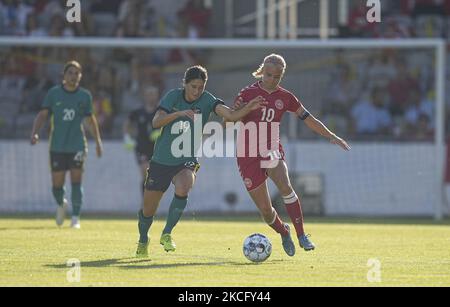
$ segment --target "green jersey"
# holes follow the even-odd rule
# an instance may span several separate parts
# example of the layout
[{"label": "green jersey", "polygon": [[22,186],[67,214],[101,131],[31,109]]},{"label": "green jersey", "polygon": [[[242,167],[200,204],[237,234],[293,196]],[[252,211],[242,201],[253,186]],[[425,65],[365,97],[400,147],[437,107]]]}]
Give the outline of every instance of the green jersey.
[{"label": "green jersey", "polygon": [[89,91],[80,87],[72,92],[65,90],[62,84],[49,89],[42,106],[43,109],[48,109],[51,115],[50,151],[54,152],[69,153],[75,153],[87,150],[87,143],[82,123],[83,119],[93,113],[92,97]]},{"label": "green jersey", "polygon": [[[191,161],[197,162],[195,155],[202,141],[202,134],[203,128],[209,119],[211,113],[215,111],[216,106],[223,103],[223,101],[215,97],[210,93],[206,91],[196,100],[192,102],[186,101],[184,97],[184,88],[170,90],[162,99],[158,109],[163,110],[169,114],[179,111],[192,110],[198,115],[194,127],[194,123],[189,117],[181,117],[163,127],[161,134],[155,145],[152,161],[159,164],[171,166],[178,165]],[[188,144],[184,143],[180,145],[180,139],[188,140]],[[181,156],[179,149],[184,153]],[[201,118],[201,124],[198,122]]]}]

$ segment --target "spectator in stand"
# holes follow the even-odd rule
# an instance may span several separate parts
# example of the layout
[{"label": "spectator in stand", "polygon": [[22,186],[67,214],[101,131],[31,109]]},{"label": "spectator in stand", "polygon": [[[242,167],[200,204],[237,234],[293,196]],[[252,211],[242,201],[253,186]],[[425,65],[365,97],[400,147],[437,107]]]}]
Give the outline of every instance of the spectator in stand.
[{"label": "spectator in stand", "polygon": [[135,0],[125,0],[121,5],[119,9],[118,18],[119,23],[117,33],[117,37],[144,37],[155,36],[156,29],[154,12],[151,6],[149,1]]},{"label": "spectator in stand", "polygon": [[[177,34],[176,37],[183,38],[195,39],[205,37],[207,33],[211,11],[203,5],[203,1],[189,0],[184,8],[178,12],[179,21],[176,27]],[[168,62],[175,64],[200,65],[204,65],[205,52],[202,50],[196,50],[179,48],[175,48],[170,50],[168,58]]]},{"label": "spectator in stand", "polygon": [[22,36],[26,35],[26,27],[27,17],[32,11],[32,7],[26,4],[21,0],[2,0],[2,2],[0,5],[0,30],[3,35],[7,35]]},{"label": "spectator in stand", "polygon": [[[408,137],[414,135],[419,135],[422,133],[429,134],[427,133],[432,133],[433,129],[434,121],[432,120],[434,117],[434,102],[428,99],[423,98],[419,90],[417,89],[412,89],[409,93],[409,97],[410,104],[405,113],[405,120],[406,124],[405,131],[405,136]],[[424,122],[427,122],[427,126],[423,126]]]},{"label": "spectator in stand", "polygon": [[138,18],[133,18],[130,14],[130,16],[125,17],[122,21],[118,26],[118,28],[116,36],[119,37],[138,37]]},{"label": "spectator in stand", "polygon": [[439,15],[443,14],[450,5],[450,1],[446,0],[400,0],[399,3],[400,3],[401,11],[404,15],[411,15],[416,18],[418,15]]},{"label": "spectator in stand", "polygon": [[381,88],[374,88],[369,99],[367,100],[363,100],[352,108],[351,113],[352,118],[351,129],[354,134],[359,135],[389,135],[391,132],[393,123],[392,118],[388,110],[385,106],[385,90]]},{"label": "spectator in stand", "polygon": [[430,128],[432,120],[424,113],[420,113],[419,115],[417,129],[415,136],[416,141],[417,140],[425,140],[432,141],[434,137],[434,129]]},{"label": "spectator in stand", "polygon": [[94,113],[97,119],[99,127],[103,134],[107,135],[111,133],[113,121],[113,108],[110,94],[104,90],[94,88],[93,95],[93,105]]},{"label": "spectator in stand", "polygon": [[339,67],[337,74],[337,76],[333,77],[329,85],[325,112],[329,113],[338,114],[346,116],[348,115],[351,107],[356,101],[359,96],[360,98],[360,85],[358,81],[353,77],[350,65],[346,64]]},{"label": "spectator in stand", "polygon": [[372,37],[376,36],[376,23],[369,23],[367,20],[367,11],[368,13],[367,1],[357,0],[354,5],[350,12],[349,17],[348,27],[351,36],[362,37]]},{"label": "spectator in stand", "polygon": [[159,93],[164,92],[165,86],[164,82],[164,78],[162,74],[162,71],[160,67],[149,64],[145,64],[142,68],[141,82],[147,86],[149,84],[157,88]]},{"label": "spectator in stand", "polygon": [[70,27],[66,25],[65,21],[62,15],[56,14],[51,17],[51,21],[49,31],[49,36],[54,37],[71,37],[75,36],[73,31]]},{"label": "spectator in stand", "polygon": [[140,18],[137,17],[130,14],[125,17],[122,22],[119,23],[117,32],[116,36],[119,37],[141,37],[145,36],[143,31],[142,33],[140,26]]},{"label": "spectator in stand", "polygon": [[445,11],[444,8],[444,4],[445,0],[415,0],[410,2],[414,2],[414,7],[412,13],[412,17],[416,17],[420,15],[439,15],[443,16]]},{"label": "spectator in stand", "polygon": [[111,13],[117,16],[122,0],[90,0],[90,7],[89,11],[93,14],[100,13]]},{"label": "spectator in stand", "polygon": [[402,9],[403,14],[410,16],[414,19],[416,36],[421,37],[442,37],[446,28],[444,16],[450,12],[450,0],[400,0],[400,4]]},{"label": "spectator in stand", "polygon": [[397,116],[395,115],[403,116],[404,113],[407,106],[407,103],[410,97],[409,96],[410,91],[419,90],[419,85],[418,80],[411,76],[406,63],[404,59],[398,59],[396,66],[397,72],[396,77],[389,82],[388,89],[391,98],[390,105],[390,111],[392,115]]},{"label": "spectator in stand", "polygon": [[381,39],[382,38],[394,39],[401,38],[407,38],[411,37],[411,30],[409,26],[405,24],[403,24],[398,20],[394,18],[388,18],[386,22],[386,26],[380,34]]},{"label": "spectator in stand", "polygon": [[38,63],[34,72],[26,81],[23,90],[23,97],[20,109],[20,113],[34,113],[39,111],[41,107],[41,103],[44,99],[47,92],[54,85],[49,77],[44,64]]},{"label": "spectator in stand", "polygon": [[183,22],[186,26],[188,33],[188,37],[194,39],[207,36],[208,32],[209,21],[211,16],[211,10],[206,7],[203,0],[189,0],[181,11],[178,12],[178,15]]},{"label": "spectator in stand", "polygon": [[382,50],[382,51],[375,53],[369,61],[368,68],[362,70],[367,72],[365,83],[368,85],[368,90],[371,91],[374,87],[378,87],[385,88],[389,84],[390,80],[394,78],[396,74],[396,71],[394,66],[395,60],[395,55],[388,50]]},{"label": "spectator in stand", "polygon": [[41,15],[45,9],[46,5],[47,5],[49,0],[33,0],[31,4],[33,8],[33,13],[36,15]]},{"label": "spectator in stand", "polygon": [[44,28],[39,25],[39,21],[36,14],[30,14],[27,16],[26,29],[26,35],[32,37],[43,37],[48,36],[47,32]]},{"label": "spectator in stand", "polygon": [[[171,48],[168,54],[168,62],[172,64],[185,64],[191,66],[197,63],[204,64],[202,57],[203,53],[198,50],[189,49],[181,48]],[[182,38],[187,38],[188,33],[186,28],[180,25],[179,25],[177,37]]]},{"label": "spectator in stand", "polygon": [[57,0],[49,0],[45,5],[41,11],[40,15],[41,21],[44,23],[42,24],[45,28],[50,29],[51,24],[53,16],[57,15],[61,16],[65,16],[65,9],[62,4],[61,1]]},{"label": "spectator in stand", "polygon": [[339,66],[337,74],[330,79],[329,86],[327,96],[326,95],[323,111],[323,115],[324,121],[326,121],[331,130],[336,131],[336,133],[347,133],[348,125],[348,119],[350,116],[350,111],[351,107],[356,101],[360,95],[360,84],[356,78],[352,77],[351,68],[349,64],[344,64]]},{"label": "spectator in stand", "polygon": [[6,57],[4,61],[0,66],[3,66],[3,71],[1,76],[0,74],[0,95],[18,103],[20,101],[22,94],[22,90],[26,81],[24,76],[24,72],[22,64],[19,60],[18,56],[14,55],[14,51],[10,52],[12,53],[6,55]]},{"label": "spectator in stand", "polygon": [[95,74],[95,90],[93,90],[93,105],[95,114],[102,131],[107,134],[111,133],[113,126],[115,103],[114,105],[116,76],[114,69],[106,65],[99,64],[96,65],[98,69]]}]

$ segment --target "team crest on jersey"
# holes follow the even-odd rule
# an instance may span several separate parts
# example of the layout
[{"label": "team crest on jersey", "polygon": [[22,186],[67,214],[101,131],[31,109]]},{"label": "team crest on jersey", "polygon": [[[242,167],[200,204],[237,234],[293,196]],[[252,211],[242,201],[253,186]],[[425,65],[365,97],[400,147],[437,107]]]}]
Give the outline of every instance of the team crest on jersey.
[{"label": "team crest on jersey", "polygon": [[244,184],[245,184],[247,188],[251,188],[253,184],[251,179],[247,178],[244,179]]},{"label": "team crest on jersey", "polygon": [[283,110],[284,106],[284,104],[282,100],[276,100],[275,103],[275,107],[279,110]]}]

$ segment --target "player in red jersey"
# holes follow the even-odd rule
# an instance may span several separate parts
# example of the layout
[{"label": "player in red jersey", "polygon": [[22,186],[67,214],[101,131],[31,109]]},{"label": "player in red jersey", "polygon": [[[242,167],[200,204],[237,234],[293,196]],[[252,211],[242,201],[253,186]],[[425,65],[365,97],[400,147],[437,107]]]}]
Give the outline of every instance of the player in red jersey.
[{"label": "player in red jersey", "polygon": [[[238,155],[237,162],[241,176],[251,197],[260,211],[264,219],[275,231],[281,235],[284,250],[290,256],[295,255],[295,246],[291,238],[289,225],[282,222],[272,205],[266,181],[268,177],[274,182],[283,198],[288,213],[296,231],[300,246],[307,251],[315,249],[315,245],[310,241],[309,236],[304,233],[303,217],[300,200],[293,189],[289,179],[288,170],[282,145],[279,141],[279,126],[283,115],[287,112],[295,113],[308,127],[317,133],[329,139],[331,143],[338,145],[347,151],[351,149],[346,141],[334,134],[320,121],[310,114],[298,99],[291,93],[279,85],[284,75],[286,68],[286,63],[282,55],[272,54],[265,58],[258,70],[253,73],[254,77],[261,80],[241,90],[235,102],[235,108],[239,108],[258,96],[262,96],[267,102],[267,106],[251,112],[241,120],[246,129],[240,129],[238,137]],[[257,128],[257,136],[250,136],[246,127],[255,123]],[[254,139],[258,139],[256,146],[251,144]]]}]

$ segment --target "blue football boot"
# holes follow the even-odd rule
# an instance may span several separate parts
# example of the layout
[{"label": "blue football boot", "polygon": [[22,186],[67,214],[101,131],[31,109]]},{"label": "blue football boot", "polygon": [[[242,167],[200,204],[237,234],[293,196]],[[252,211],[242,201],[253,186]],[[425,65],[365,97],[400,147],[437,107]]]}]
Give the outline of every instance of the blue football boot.
[{"label": "blue football boot", "polygon": [[294,256],[296,251],[295,250],[295,245],[291,237],[290,230],[290,228],[288,224],[284,224],[285,228],[288,230],[288,234],[284,236],[282,235],[281,234],[282,241],[282,245],[284,249],[284,250],[288,256]]},{"label": "blue football boot", "polygon": [[300,247],[304,249],[306,251],[310,251],[315,249],[315,245],[309,240],[310,235],[306,235],[304,234],[298,238],[299,240]]}]

